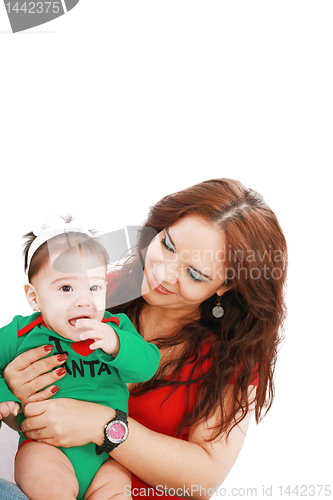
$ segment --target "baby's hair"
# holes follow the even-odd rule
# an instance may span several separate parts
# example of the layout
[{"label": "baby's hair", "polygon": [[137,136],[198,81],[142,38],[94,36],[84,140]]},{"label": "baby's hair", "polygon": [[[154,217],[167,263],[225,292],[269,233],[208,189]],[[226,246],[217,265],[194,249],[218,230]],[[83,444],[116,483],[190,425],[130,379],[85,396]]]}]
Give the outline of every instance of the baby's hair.
[{"label": "baby's hair", "polygon": [[[32,231],[27,233],[22,237],[26,239],[23,252],[24,260],[24,269],[27,274],[28,272],[28,279],[31,283],[32,278],[47,264],[50,258],[49,245],[52,245],[52,251],[62,251],[79,248],[82,252],[97,256],[106,267],[109,259],[107,251],[102,244],[98,242],[95,238],[96,231],[92,230],[88,230],[94,237],[90,237],[83,233],[70,231],[56,236],[45,242],[36,250],[32,257],[28,269],[28,256],[29,250],[36,237]],[[60,217],[67,223],[71,222],[74,218],[70,215]]]}]

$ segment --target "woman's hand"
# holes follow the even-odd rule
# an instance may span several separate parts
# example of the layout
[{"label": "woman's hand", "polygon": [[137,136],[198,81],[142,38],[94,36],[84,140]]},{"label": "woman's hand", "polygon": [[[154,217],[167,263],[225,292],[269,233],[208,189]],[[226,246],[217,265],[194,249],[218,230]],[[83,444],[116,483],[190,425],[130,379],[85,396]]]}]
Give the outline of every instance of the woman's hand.
[{"label": "woman's hand", "polygon": [[27,418],[21,423],[21,430],[25,433],[26,437],[55,446],[70,447],[83,445],[92,442],[101,445],[104,438],[104,425],[116,415],[113,409],[98,404],[65,398],[59,398],[40,402],[28,403],[25,408],[24,412]]},{"label": "woman's hand", "polygon": [[[64,353],[45,358],[46,355],[52,351],[53,347],[46,345],[28,351],[23,353],[6,366],[3,372],[4,377],[9,388],[14,395],[22,402],[23,409],[27,403],[39,401],[43,401],[51,397],[58,389],[55,383],[67,373],[59,366],[65,362],[67,357]],[[43,391],[40,390],[47,386]],[[59,368],[54,370],[57,366]]]}]

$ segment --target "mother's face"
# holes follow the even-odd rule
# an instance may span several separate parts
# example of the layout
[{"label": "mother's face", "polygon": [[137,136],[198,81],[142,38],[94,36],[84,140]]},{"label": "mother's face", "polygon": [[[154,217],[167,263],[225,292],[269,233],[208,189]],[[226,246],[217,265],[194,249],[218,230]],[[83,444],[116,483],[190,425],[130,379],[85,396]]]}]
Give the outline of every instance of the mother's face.
[{"label": "mother's face", "polygon": [[191,312],[196,310],[202,302],[216,293],[222,295],[227,289],[223,284],[225,279],[224,274],[224,261],[225,239],[223,234],[201,216],[187,216],[170,227],[166,228],[157,235],[149,246],[146,254],[144,278],[142,286],[142,294],[147,303],[161,307]]}]

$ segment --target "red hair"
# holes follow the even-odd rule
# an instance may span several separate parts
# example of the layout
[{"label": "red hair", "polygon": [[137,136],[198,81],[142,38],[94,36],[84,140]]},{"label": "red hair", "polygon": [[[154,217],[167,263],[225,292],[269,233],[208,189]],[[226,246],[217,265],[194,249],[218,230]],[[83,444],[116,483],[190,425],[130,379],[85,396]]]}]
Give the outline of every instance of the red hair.
[{"label": "red hair", "polygon": [[[151,207],[148,218],[141,231],[136,255],[127,262],[113,281],[112,297],[116,298],[118,305],[122,299],[124,304],[111,307],[110,312],[125,312],[137,325],[140,332],[140,314],[145,304],[140,294],[143,273],[142,268],[146,248],[156,234],[186,216],[200,215],[225,234],[226,246],[223,250],[227,291],[221,296],[221,304],[226,312],[221,319],[214,318],[211,312],[216,300],[216,294],[201,304],[201,320],[181,327],[171,338],[154,340],[158,346],[164,346],[185,343],[186,348],[181,357],[168,363],[162,372],[143,385],[141,392],[165,385],[187,385],[189,395],[190,385],[200,381],[200,388],[193,410],[187,412],[179,427],[179,433],[201,419],[211,416],[219,405],[221,412],[221,418],[212,435],[212,440],[225,430],[228,436],[232,428],[246,417],[249,407],[248,389],[253,381],[253,373],[257,370],[259,381],[255,396],[255,410],[256,422],[260,421],[272,405],[274,394],[274,374],[276,359],[286,312],[284,298],[287,264],[287,250],[285,238],[275,215],[258,193],[245,187],[237,181],[226,179],[214,179],[196,185],[165,197]],[[199,371],[194,369],[188,381],[180,380],[180,374],[183,367],[191,361],[198,369],[206,359],[210,361],[208,370],[198,378],[193,375]],[[232,389],[232,408],[227,411],[223,402]],[[138,298],[126,301],[126,292],[129,288]],[[172,364],[174,369],[171,379],[165,380],[165,374]],[[210,347],[208,354],[202,355],[203,344],[209,342]]]}]

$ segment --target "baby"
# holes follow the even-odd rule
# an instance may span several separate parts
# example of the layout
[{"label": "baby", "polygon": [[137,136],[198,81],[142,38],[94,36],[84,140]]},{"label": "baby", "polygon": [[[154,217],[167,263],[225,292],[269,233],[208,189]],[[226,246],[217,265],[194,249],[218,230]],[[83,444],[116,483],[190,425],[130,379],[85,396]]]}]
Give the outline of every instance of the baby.
[{"label": "baby", "polygon": [[58,382],[59,391],[53,397],[65,397],[98,403],[116,409],[116,417],[106,425],[104,443],[99,448],[92,443],[83,446],[70,448],[59,448],[21,436],[15,466],[15,480],[29,499],[94,500],[107,499],[124,494],[125,486],[131,483],[130,473],[114,460],[109,460],[109,452],[125,440],[128,433],[127,413],[129,392],[126,384],[149,380],[158,369],[160,358],[156,345],[147,342],[138,334],[128,317],[124,314],[112,315],[105,311],[107,252],[88,230],[77,226],[75,221],[53,216],[39,228],[26,235],[25,264],[29,281],[24,287],[29,304],[36,312],[29,317],[15,316],[12,322],[0,330],[1,340],[0,375],[0,419],[11,414],[18,415],[19,425],[25,417],[18,412],[22,403],[7,388],[2,372],[8,363],[21,353],[37,346],[44,345],[49,354],[56,351],[65,362],[66,376]]}]

